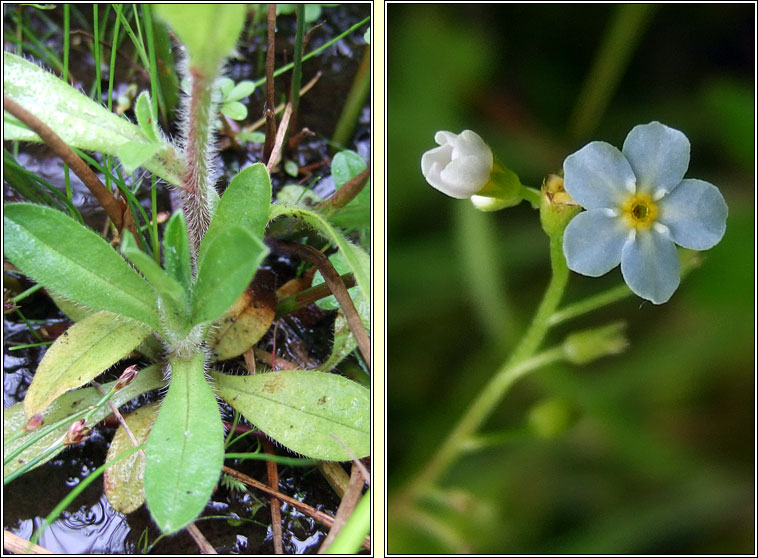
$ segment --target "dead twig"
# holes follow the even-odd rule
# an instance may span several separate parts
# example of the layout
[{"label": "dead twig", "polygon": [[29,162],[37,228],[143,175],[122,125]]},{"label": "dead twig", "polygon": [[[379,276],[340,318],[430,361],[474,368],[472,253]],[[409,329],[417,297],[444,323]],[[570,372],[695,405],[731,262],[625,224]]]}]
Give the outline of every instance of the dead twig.
[{"label": "dead twig", "polygon": [[359,468],[354,464],[351,471],[350,481],[336,514],[334,523],[327,536],[317,552],[322,555],[329,547],[336,538],[355,509],[361,497],[364,484],[362,474]]},{"label": "dead twig", "polygon": [[[301,97],[313,87],[322,75],[321,70],[300,90],[300,95]],[[251,132],[256,130],[265,124],[266,124],[266,117],[264,117],[243,128],[241,132]],[[285,109],[285,103],[278,104],[273,112],[277,114],[281,112]]]},{"label": "dead twig", "polygon": [[3,547],[6,551],[18,554],[55,554],[51,551],[38,545],[34,544],[27,540],[14,534],[7,530],[3,530]]},{"label": "dead twig", "polygon": [[292,112],[292,105],[287,103],[285,110],[276,135],[276,139],[267,164],[267,170],[271,173],[272,169],[280,162],[282,153],[282,148]]},{"label": "dead twig", "polygon": [[280,242],[276,242],[275,247],[285,252],[291,253],[317,266],[344,313],[349,326],[355,338],[362,357],[369,368],[371,368],[370,339],[344,283],[326,256],[316,249],[306,245]]},{"label": "dead twig", "polygon": [[[275,554],[283,554],[282,533],[280,500],[273,496],[270,500],[270,504],[274,550]],[[273,489],[278,489],[279,483],[279,478],[277,465],[274,461],[268,460],[266,461],[268,485]],[[269,439],[263,437],[262,442],[264,452],[270,455],[275,455],[275,451],[273,445]]]},{"label": "dead twig", "polygon": [[[26,125],[40,137],[54,153],[60,157],[69,166],[88,188],[96,198],[119,231],[124,228],[125,220],[125,209],[110,191],[106,188],[95,174],[85,163],[50,127],[15,101],[7,96],[3,96],[4,109]],[[132,219],[130,231],[136,236],[137,232]]]},{"label": "dead twig", "polygon": [[[271,488],[265,484],[227,466],[223,466],[222,471],[250,486],[277,498],[286,504],[289,505],[330,529],[334,523],[334,518],[328,514],[314,508],[280,492]],[[370,550],[370,538],[366,537],[363,542],[364,547]]]},{"label": "dead twig", "polygon": [[195,542],[200,550],[202,554],[219,554],[215,549],[208,541],[196,525],[195,523],[190,523],[186,528],[188,532]]},{"label": "dead twig", "polygon": [[275,369],[279,370],[283,369],[292,370],[300,369],[301,367],[277,355],[274,362],[271,353],[257,347],[253,349],[256,358]]},{"label": "dead twig", "polygon": [[328,215],[348,204],[351,201],[362,191],[370,178],[371,168],[369,163],[366,168],[353,178],[349,180],[330,197],[319,204],[317,208],[323,211]]}]

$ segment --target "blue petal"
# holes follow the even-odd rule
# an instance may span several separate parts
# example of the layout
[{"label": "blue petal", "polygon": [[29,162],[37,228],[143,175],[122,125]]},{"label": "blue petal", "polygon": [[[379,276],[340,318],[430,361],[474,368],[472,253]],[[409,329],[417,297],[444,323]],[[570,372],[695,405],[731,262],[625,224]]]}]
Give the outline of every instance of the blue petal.
[{"label": "blue petal", "polygon": [[658,232],[654,227],[645,231],[638,231],[634,239],[625,245],[622,252],[621,265],[622,274],[627,284],[635,294],[656,304],[661,304],[667,302],[679,285],[680,279],[680,265],[676,247],[667,234]]},{"label": "blue petal", "polygon": [[608,143],[596,141],[588,144],[578,151],[567,157],[564,163],[564,188],[572,196],[574,200],[586,209],[607,208],[617,207],[629,193],[634,191],[635,178],[632,168],[619,150]]},{"label": "blue petal", "polygon": [[659,201],[659,221],[669,228],[671,237],[676,243],[686,248],[697,250],[706,250],[718,243],[724,235],[728,210],[726,203],[718,188],[707,182],[695,179],[685,179],[670,193]]},{"label": "blue petal", "polygon": [[681,182],[688,167],[690,158],[690,143],[686,136],[681,132],[657,122],[653,122],[649,124],[636,126],[629,132],[623,146],[622,151],[632,168],[637,178],[637,191],[660,195],[673,189]]},{"label": "blue petal", "polygon": [[618,265],[621,260],[623,247],[629,234],[629,229],[619,217],[614,216],[605,208],[589,210],[578,214],[571,221],[565,229],[563,241],[563,249],[569,269],[584,275],[595,277],[605,274]]}]

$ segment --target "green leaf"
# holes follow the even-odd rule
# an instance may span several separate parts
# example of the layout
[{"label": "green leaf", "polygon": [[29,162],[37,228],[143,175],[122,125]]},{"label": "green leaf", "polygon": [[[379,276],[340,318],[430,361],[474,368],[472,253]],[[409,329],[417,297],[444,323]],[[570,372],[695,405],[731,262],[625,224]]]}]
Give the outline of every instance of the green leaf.
[{"label": "green leaf", "polygon": [[[349,228],[370,226],[371,216],[371,194],[369,182],[354,199],[345,206],[337,210],[334,214],[329,216],[329,221],[338,226]],[[355,152],[347,150],[337,153],[334,157],[331,165],[332,177],[337,189],[341,188],[350,180],[355,177],[367,167],[366,162]]]},{"label": "green leaf", "polygon": [[144,167],[146,162],[150,160],[158,151],[162,146],[157,143],[146,144],[139,142],[127,142],[116,149],[116,155],[120,160],[127,174],[132,174],[140,167]]},{"label": "green leaf", "polygon": [[199,258],[202,258],[208,246],[218,234],[229,227],[240,226],[246,228],[253,237],[262,241],[267,224],[271,195],[271,183],[267,168],[261,163],[257,163],[240,171],[231,181],[217,206],[213,217],[199,250]]},{"label": "green leaf", "polygon": [[223,103],[220,108],[220,112],[232,119],[238,121],[242,121],[247,117],[248,113],[247,108],[241,103],[237,101],[229,101]]},{"label": "green leaf", "polygon": [[[83,388],[62,395],[43,413],[44,419],[43,426],[53,424],[85,408],[97,403],[103,397],[93,388]],[[111,400],[117,407],[122,405],[141,394],[158,388],[164,385],[163,377],[160,365],[155,364],[140,371],[138,376],[128,385],[114,394]],[[8,476],[42,453],[55,441],[66,433],[70,423],[64,423],[27,448],[16,458],[4,466],[4,475]],[[22,430],[27,422],[23,402],[4,409],[3,437],[6,441]],[[8,455],[24,444],[37,431],[33,431],[19,438],[4,444],[4,454]],[[92,415],[90,426],[102,420],[112,412],[109,406],[105,404]],[[114,386],[116,381],[100,386],[106,394]],[[59,451],[50,455],[36,466],[46,462],[59,453]]]},{"label": "green leaf", "polygon": [[219,77],[215,82],[215,86],[218,87],[222,100],[225,101],[235,85],[233,80],[227,77]]},{"label": "green leaf", "polygon": [[284,163],[284,169],[287,174],[292,177],[297,177],[299,172],[299,167],[294,161],[290,160],[286,160]]},{"label": "green leaf", "polygon": [[261,132],[240,132],[237,136],[237,140],[241,142],[247,142],[251,143],[260,144],[264,143],[265,139],[265,134]]},{"label": "green leaf", "polygon": [[186,322],[189,314],[189,296],[186,290],[171,276],[158,265],[155,260],[140,250],[130,232],[126,231],[122,236],[121,252],[135,265],[148,281],[164,304],[161,308],[164,316],[170,324],[182,326],[181,322]]},{"label": "green leaf", "polygon": [[188,292],[190,292],[192,281],[191,259],[189,245],[189,241],[186,223],[183,212],[180,210],[173,214],[167,223],[164,232],[163,242],[164,254],[164,266],[169,275],[175,279]]},{"label": "green leaf", "polygon": [[217,382],[217,393],[254,425],[283,445],[293,451],[312,458],[331,461],[345,461],[353,458],[334,437],[338,439],[359,458],[370,454],[370,392],[359,384],[340,376],[317,371],[288,370],[244,376],[229,376],[214,371],[210,373]]},{"label": "green leaf", "polygon": [[[104,472],[104,491],[109,502],[114,509],[120,513],[125,514],[133,512],[143,504],[145,499],[143,478],[145,465],[145,459],[137,452],[117,463]],[[134,412],[124,415],[124,420],[139,444],[145,443],[161,404],[156,402],[139,408]],[[107,462],[135,446],[124,427],[120,424],[112,440],[106,458]]]},{"label": "green leaf", "polygon": [[154,6],[157,15],[167,21],[187,48],[191,67],[196,67],[207,76],[215,77],[222,61],[232,50],[235,46],[246,19],[246,6],[238,4],[166,4]]},{"label": "green leaf", "polygon": [[370,300],[370,256],[360,248],[348,242],[342,234],[338,231],[320,214],[303,208],[280,204],[272,204],[269,217],[271,221],[284,215],[298,219],[320,233],[324,237],[335,244],[342,253],[349,268],[353,273],[364,297]]},{"label": "green leaf", "polygon": [[52,291],[47,290],[47,293],[61,312],[67,316],[71,321],[76,322],[80,321],[88,316],[94,314],[98,311],[76,303]]},{"label": "green leaf", "polygon": [[153,112],[149,93],[143,91],[138,98],[135,107],[135,112],[139,126],[147,139],[152,142],[160,142],[160,134],[157,124],[156,117]]},{"label": "green leaf", "polygon": [[235,302],[248,286],[260,263],[268,252],[263,243],[241,227],[236,226],[224,230],[213,238],[198,260],[197,280],[192,295],[192,325],[213,320],[220,316]]},{"label": "green leaf", "polygon": [[72,389],[82,386],[122,359],[151,334],[151,330],[147,327],[129,320],[119,320],[117,315],[104,311],[100,311],[76,323],[63,333],[48,350],[39,365],[24,400],[24,408],[28,418],[43,411],[59,396]]},{"label": "green leaf", "polygon": [[71,300],[93,308],[105,310],[131,317],[156,329],[160,327],[154,291],[119,255],[106,241],[95,233],[55,210],[30,204],[6,204],[4,210],[5,256],[23,273],[46,287]]},{"label": "green leaf", "polygon": [[[5,50],[3,54],[4,65],[3,72],[4,94],[13,99],[55,131],[69,146],[116,156],[119,148],[130,141],[147,145],[152,143],[137,126],[109,111],[49,72],[20,57]],[[4,113],[3,135],[5,140],[15,140],[41,142],[39,136],[19,123],[7,113]],[[175,185],[180,184],[181,168],[179,164],[150,159],[143,164],[146,169]],[[161,143],[169,152],[173,152],[173,147],[167,143]]]},{"label": "green leaf", "polygon": [[169,534],[180,530],[197,517],[203,510],[208,501],[219,478],[224,456],[224,430],[215,396],[204,376],[203,365],[204,354],[200,353],[188,359],[170,359],[171,380],[168,392],[161,405],[161,409],[148,438],[144,479],[145,496],[150,512],[163,533]]},{"label": "green leaf", "polygon": [[225,101],[238,101],[243,98],[247,97],[253,93],[255,89],[255,84],[253,81],[245,80],[235,85],[232,90],[226,94]]}]

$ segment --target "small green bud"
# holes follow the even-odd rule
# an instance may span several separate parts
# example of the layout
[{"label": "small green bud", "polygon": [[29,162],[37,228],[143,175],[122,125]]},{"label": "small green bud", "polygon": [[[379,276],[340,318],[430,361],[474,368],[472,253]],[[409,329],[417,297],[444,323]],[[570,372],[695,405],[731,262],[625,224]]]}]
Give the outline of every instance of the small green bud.
[{"label": "small green bud", "polygon": [[564,230],[573,217],[582,209],[571,197],[565,190],[563,184],[563,178],[558,175],[551,174],[544,179],[541,191],[540,216],[543,229],[549,237],[561,236]]},{"label": "small green bud", "polygon": [[539,436],[546,439],[554,439],[565,433],[575,422],[576,418],[576,412],[572,405],[567,401],[561,398],[549,398],[538,403],[531,408],[528,414],[528,424],[532,431]]},{"label": "small green bud", "polygon": [[618,354],[627,348],[628,342],[624,334],[625,322],[615,322],[605,326],[581,331],[568,335],[563,344],[566,359],[573,364],[583,365],[608,355]]}]

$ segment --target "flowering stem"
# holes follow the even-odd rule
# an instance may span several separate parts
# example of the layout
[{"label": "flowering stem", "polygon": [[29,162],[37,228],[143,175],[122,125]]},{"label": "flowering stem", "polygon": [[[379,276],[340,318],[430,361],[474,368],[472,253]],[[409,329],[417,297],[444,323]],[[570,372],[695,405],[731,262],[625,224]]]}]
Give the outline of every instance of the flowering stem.
[{"label": "flowering stem", "polygon": [[552,277],[531,325],[513,353],[482,390],[424,470],[416,477],[409,489],[416,494],[433,486],[458,457],[466,450],[468,442],[482,425],[499,403],[515,381],[527,373],[554,361],[557,357],[550,350],[537,357],[531,358],[542,342],[550,326],[549,321],[559,304],[568,279],[568,271],[562,249],[562,234],[557,234],[550,238],[550,253],[552,269]]}]

